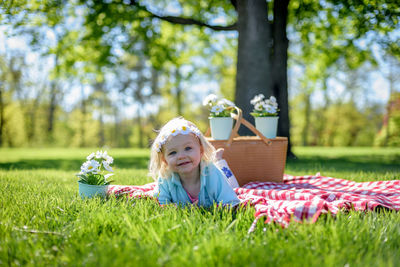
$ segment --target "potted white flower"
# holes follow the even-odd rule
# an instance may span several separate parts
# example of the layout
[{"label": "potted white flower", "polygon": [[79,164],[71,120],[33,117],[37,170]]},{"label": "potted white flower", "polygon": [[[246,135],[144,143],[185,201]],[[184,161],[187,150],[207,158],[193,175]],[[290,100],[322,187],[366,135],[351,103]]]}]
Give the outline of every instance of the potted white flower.
[{"label": "potted white flower", "polygon": [[108,178],[113,175],[113,170],[111,166],[110,166],[113,162],[113,158],[108,155],[106,151],[97,151],[96,153],[92,153],[87,157],[87,161],[82,164],[80,173],[76,174],[79,178],[78,185],[79,183],[79,195],[83,198],[87,197],[90,198],[96,195],[103,197],[107,195],[108,185],[113,181],[109,181]]},{"label": "potted white flower", "polygon": [[279,109],[278,110],[278,105],[274,96],[272,96],[268,99],[264,99],[265,97],[262,93],[254,97],[250,102],[254,107],[253,113],[249,113],[255,118],[255,126],[265,137],[270,138],[276,138],[277,132],[278,119],[279,119],[278,113]]},{"label": "potted white flower", "polygon": [[209,107],[210,111],[209,119],[210,121],[211,135],[213,139],[218,140],[225,140],[229,139],[230,135],[233,125],[233,118],[230,116],[235,109],[235,104],[227,99],[220,99],[214,94],[209,94],[203,101],[203,105]]}]

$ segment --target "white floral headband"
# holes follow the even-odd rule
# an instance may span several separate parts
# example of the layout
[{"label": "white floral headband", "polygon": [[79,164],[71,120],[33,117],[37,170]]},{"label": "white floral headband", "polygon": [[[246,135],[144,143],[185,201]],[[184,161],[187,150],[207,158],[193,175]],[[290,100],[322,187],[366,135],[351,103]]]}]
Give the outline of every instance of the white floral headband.
[{"label": "white floral headband", "polygon": [[161,152],[162,148],[162,147],[170,136],[175,136],[179,134],[186,135],[192,133],[199,137],[201,136],[201,133],[199,129],[192,123],[182,118],[177,118],[168,122],[161,130],[161,131],[155,140],[153,145],[153,149],[158,152]]}]

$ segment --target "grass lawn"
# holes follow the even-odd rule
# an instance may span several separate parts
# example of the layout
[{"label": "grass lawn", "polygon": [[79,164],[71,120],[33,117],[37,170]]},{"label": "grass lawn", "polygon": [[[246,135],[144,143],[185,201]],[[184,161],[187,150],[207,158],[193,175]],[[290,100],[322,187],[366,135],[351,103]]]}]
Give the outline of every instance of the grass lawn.
[{"label": "grass lawn", "polygon": [[[250,208],[234,214],[230,211],[216,208],[210,211],[194,208],[177,209],[172,207],[161,208],[152,200],[137,200],[129,201],[112,199],[105,201],[99,199],[81,200],[78,194],[77,173],[85,157],[95,149],[0,149],[0,266],[52,266],[56,265],[79,266],[151,266],[155,265],[178,266],[373,266],[400,266],[400,213],[385,211],[364,213],[358,212],[340,213],[334,218],[324,214],[315,224],[303,223],[292,223],[286,230],[277,225],[264,225],[260,220],[254,233],[248,235],[247,231],[254,218],[254,210]],[[383,149],[371,148],[309,148],[295,147],[294,151],[299,159],[287,161],[286,173],[296,175],[314,174],[318,172],[322,175],[358,181],[367,181],[400,179],[400,148]],[[110,149],[109,154],[114,157],[116,172],[114,184],[144,184],[152,181],[147,175],[148,150],[130,149]]]}]

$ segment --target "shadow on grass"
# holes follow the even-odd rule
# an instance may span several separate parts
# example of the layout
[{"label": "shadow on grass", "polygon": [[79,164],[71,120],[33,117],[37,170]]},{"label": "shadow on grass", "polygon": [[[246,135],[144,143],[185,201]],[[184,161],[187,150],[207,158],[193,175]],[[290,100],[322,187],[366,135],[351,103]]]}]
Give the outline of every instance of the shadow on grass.
[{"label": "shadow on grass", "polygon": [[[13,162],[4,162],[0,163],[0,169],[7,170],[19,170],[42,169],[55,169],[67,171],[74,171],[79,172],[81,166],[84,160],[72,159],[37,159],[39,160],[31,159],[24,159],[19,161]],[[125,168],[143,169],[147,169],[148,165],[149,157],[143,156],[138,156],[129,158],[125,157],[121,158],[115,157],[113,167],[120,169]]]},{"label": "shadow on grass", "polygon": [[326,170],[357,172],[400,172],[400,155],[391,156],[389,157],[368,155],[360,156],[349,155],[349,156],[332,157],[312,156],[302,156],[297,159],[287,159],[286,168],[291,171],[308,172],[311,170],[317,170],[319,171]]},{"label": "shadow on grass", "polygon": [[[311,174],[315,174],[310,171],[327,171],[331,170],[338,171],[361,172],[400,172],[400,155],[389,156],[389,157],[374,155],[356,156],[350,155],[348,156],[329,157],[317,156],[301,156],[297,159],[288,159],[286,165],[286,171],[289,173],[293,171]],[[0,162],[0,169],[7,170],[11,170],[15,169],[19,170],[42,169],[57,169],[67,171],[79,171],[80,167],[84,159],[55,159],[23,159],[13,162]],[[115,157],[113,166],[119,169],[148,169],[149,157],[140,155],[129,157]]]}]

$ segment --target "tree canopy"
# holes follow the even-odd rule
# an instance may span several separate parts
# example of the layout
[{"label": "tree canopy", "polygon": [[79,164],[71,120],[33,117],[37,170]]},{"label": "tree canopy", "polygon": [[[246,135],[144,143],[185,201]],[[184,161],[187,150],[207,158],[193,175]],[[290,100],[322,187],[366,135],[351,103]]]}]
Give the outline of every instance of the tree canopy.
[{"label": "tree canopy", "polygon": [[[185,81],[205,77],[217,80],[223,87],[220,91],[233,98],[236,104],[243,109],[248,120],[251,109],[250,100],[255,94],[262,93],[267,96],[276,95],[281,110],[279,130],[280,135],[291,137],[290,130],[288,79],[288,63],[302,65],[304,70],[304,90],[310,94],[318,88],[327,91],[327,81],[333,74],[345,69],[349,72],[362,67],[364,63],[377,64],[374,50],[378,49],[399,59],[399,29],[400,7],[396,1],[268,1],[262,0],[232,1],[139,1],[135,0],[115,1],[61,1],[13,1],[2,5],[1,24],[14,26],[13,34],[29,36],[32,47],[46,56],[53,56],[57,61],[52,76],[54,81],[73,78],[95,87],[101,84],[106,92],[115,91],[143,104],[147,101],[156,101],[157,96],[173,96],[170,101],[175,103],[177,115],[183,113],[183,99],[188,98]],[[52,99],[57,99],[57,95],[62,95],[63,91],[55,81],[50,90]],[[45,41],[49,30],[54,36],[52,43]],[[116,76],[111,83],[106,79]]]}]

